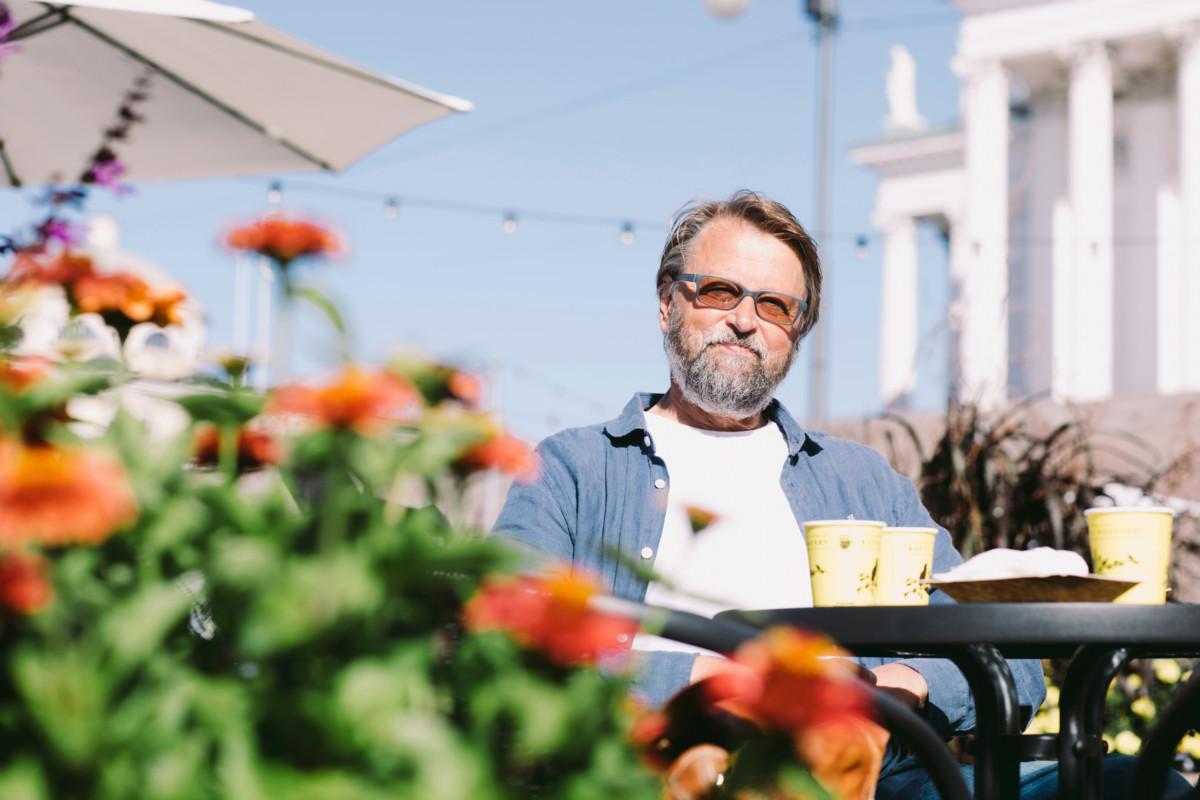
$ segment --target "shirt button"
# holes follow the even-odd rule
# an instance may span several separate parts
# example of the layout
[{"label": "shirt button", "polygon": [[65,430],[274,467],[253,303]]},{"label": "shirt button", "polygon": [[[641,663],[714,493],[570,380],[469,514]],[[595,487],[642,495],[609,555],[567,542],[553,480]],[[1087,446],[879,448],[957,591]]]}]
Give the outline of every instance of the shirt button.
[{"label": "shirt button", "polygon": [[654,486],[658,489],[662,489],[666,487],[666,481],[661,478],[657,478],[654,482]]},{"label": "shirt button", "polygon": [[653,549],[651,547],[647,546],[641,549],[640,554],[642,558],[647,560],[652,558],[654,553]]},{"label": "shirt button", "polygon": [[645,447],[650,448],[652,443],[649,435],[644,436],[644,443]]}]

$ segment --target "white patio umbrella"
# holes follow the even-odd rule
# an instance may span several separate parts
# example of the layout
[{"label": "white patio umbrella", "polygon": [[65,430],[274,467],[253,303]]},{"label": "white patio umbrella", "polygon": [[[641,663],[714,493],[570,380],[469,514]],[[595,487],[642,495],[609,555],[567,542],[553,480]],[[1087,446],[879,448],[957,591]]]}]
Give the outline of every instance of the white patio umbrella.
[{"label": "white patio umbrella", "polygon": [[148,67],[154,72],[146,100],[136,108],[147,118],[114,148],[128,171],[122,179],[140,180],[342,169],[407,130],[451,113],[470,110],[471,103],[358,68],[257,21],[250,11],[201,0],[75,0],[69,3],[4,0],[18,26],[7,39],[20,45],[0,63],[0,186],[74,181],[86,165],[125,95]]}]

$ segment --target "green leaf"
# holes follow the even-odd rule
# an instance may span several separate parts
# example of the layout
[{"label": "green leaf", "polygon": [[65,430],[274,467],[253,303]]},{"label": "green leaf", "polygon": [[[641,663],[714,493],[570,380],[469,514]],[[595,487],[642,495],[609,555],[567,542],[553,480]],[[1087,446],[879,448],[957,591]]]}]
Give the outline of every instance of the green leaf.
[{"label": "green leaf", "polygon": [[210,422],[222,426],[241,426],[260,414],[265,404],[265,397],[259,394],[240,389],[230,391],[192,394],[176,399],[180,406],[197,422]]},{"label": "green leaf", "polygon": [[180,623],[192,605],[193,599],[182,587],[168,583],[157,583],[145,587],[134,596],[113,606],[100,621],[100,636],[107,646],[110,658],[117,675],[121,676],[136,667],[159,648],[169,631]]},{"label": "green leaf", "polygon": [[337,624],[367,617],[377,610],[383,598],[382,584],[365,558],[358,554],[345,551],[329,555],[294,560],[258,593],[241,629],[240,638],[245,652],[252,657],[259,657],[307,642]]},{"label": "green leaf", "polygon": [[60,760],[73,767],[81,768],[94,763],[103,740],[108,699],[108,678],[97,659],[75,646],[64,648],[56,652],[45,652],[26,646],[16,652],[12,659],[12,680],[24,706],[42,737]]},{"label": "green leaf", "polygon": [[38,763],[28,758],[21,758],[0,769],[0,800],[42,800],[49,797],[45,777]]},{"label": "green leaf", "polygon": [[347,327],[343,317],[333,300],[316,288],[311,286],[293,284],[290,288],[291,295],[306,300],[324,314],[339,335],[343,337],[347,334]]}]

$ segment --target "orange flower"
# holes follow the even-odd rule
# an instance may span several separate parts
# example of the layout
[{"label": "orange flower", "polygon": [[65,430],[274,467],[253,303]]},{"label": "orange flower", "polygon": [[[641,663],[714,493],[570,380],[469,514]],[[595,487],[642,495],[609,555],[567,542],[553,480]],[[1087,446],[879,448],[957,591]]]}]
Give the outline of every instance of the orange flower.
[{"label": "orange flower", "polygon": [[37,250],[20,251],[16,256],[7,275],[7,279],[17,283],[27,283],[67,286],[82,276],[93,273],[93,262],[87,255],[65,252],[52,256]]},{"label": "orange flower", "polygon": [[140,277],[130,273],[117,272],[104,274],[92,273],[81,275],[70,284],[69,293],[78,310],[85,313],[92,312],[103,315],[120,314],[132,323],[152,322],[161,326],[182,323],[182,305],[188,296],[183,290],[175,286],[153,287]]},{"label": "orange flower", "polygon": [[33,541],[53,546],[74,542],[89,544],[99,543],[137,517],[136,504],[121,463],[97,451],[43,444],[27,445],[5,442],[0,444],[0,542],[10,545]]},{"label": "orange flower", "polygon": [[409,383],[384,371],[370,371],[351,365],[343,369],[338,378],[322,387],[313,387],[295,384],[279,388],[271,400],[270,410],[276,413],[298,414],[310,417],[327,426],[337,428],[352,428],[366,434],[388,423],[415,419],[421,409],[420,393]]},{"label": "orange flower", "polygon": [[[282,450],[277,440],[268,433],[243,427],[237,433],[237,469],[239,473],[259,469],[269,464],[278,464],[282,459]],[[213,467],[219,464],[220,450],[220,429],[215,425],[207,424],[196,427],[193,446],[195,462],[200,466]]]},{"label": "orange flower", "polygon": [[789,733],[799,739],[809,727],[845,717],[869,718],[870,698],[863,685],[856,680],[856,667],[845,658],[847,654],[825,637],[805,633],[789,628],[774,628],[739,648],[730,667],[705,681],[710,700],[755,720],[765,727]]},{"label": "orange flower", "polygon": [[0,388],[14,395],[22,393],[31,386],[43,379],[48,374],[50,367],[49,360],[39,357],[18,357],[3,358],[0,362]]},{"label": "orange flower", "polygon": [[523,646],[543,652],[550,660],[565,666],[594,663],[601,655],[628,649],[639,626],[634,620],[602,613],[591,608],[588,602],[597,590],[593,583],[573,572],[562,570],[540,578],[528,576],[486,583],[464,609],[464,622],[470,631],[502,630]]},{"label": "orange flower", "polygon": [[482,400],[483,390],[483,384],[477,376],[462,371],[454,370],[446,382],[447,392],[451,397],[465,405],[473,408],[478,407]]},{"label": "orange flower", "polygon": [[53,592],[45,571],[46,567],[45,560],[35,555],[9,552],[0,556],[0,606],[21,614],[29,614],[41,610],[52,600]]},{"label": "orange flower", "polygon": [[528,482],[536,479],[539,473],[539,460],[536,453],[523,441],[505,432],[499,432],[490,438],[469,448],[455,461],[453,466],[456,471],[465,475],[484,470],[495,469],[514,476],[518,480]]},{"label": "orange flower", "polygon": [[719,519],[718,515],[701,507],[695,506],[684,506],[693,534],[698,534],[704,530]]},{"label": "orange flower", "polygon": [[257,253],[272,259],[284,266],[299,258],[335,254],[341,251],[341,244],[336,234],[321,226],[308,221],[278,217],[272,217],[235,228],[226,235],[226,244],[233,249]]}]

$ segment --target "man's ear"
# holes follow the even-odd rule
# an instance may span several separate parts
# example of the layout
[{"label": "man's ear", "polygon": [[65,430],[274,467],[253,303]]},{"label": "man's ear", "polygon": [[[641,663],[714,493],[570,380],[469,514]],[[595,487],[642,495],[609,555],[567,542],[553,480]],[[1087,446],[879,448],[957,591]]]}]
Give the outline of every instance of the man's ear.
[{"label": "man's ear", "polygon": [[670,307],[672,300],[672,291],[669,287],[664,291],[660,292],[659,310],[660,324],[660,328],[664,334],[668,331]]}]

